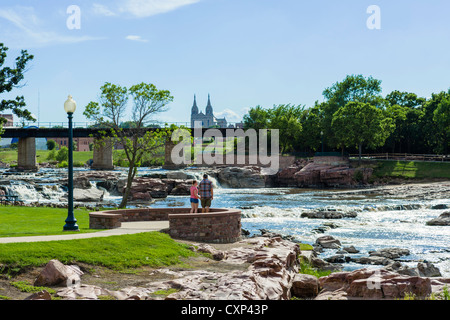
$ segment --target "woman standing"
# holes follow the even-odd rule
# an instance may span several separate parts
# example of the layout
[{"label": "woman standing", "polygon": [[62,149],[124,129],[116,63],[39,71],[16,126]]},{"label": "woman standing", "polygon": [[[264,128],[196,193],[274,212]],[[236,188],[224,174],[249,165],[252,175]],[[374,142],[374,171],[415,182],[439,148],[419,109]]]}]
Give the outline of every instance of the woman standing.
[{"label": "woman standing", "polygon": [[190,198],[191,208],[190,213],[197,213],[198,211],[199,200],[200,196],[198,195],[198,191],[197,182],[198,181],[194,180],[190,189]]}]

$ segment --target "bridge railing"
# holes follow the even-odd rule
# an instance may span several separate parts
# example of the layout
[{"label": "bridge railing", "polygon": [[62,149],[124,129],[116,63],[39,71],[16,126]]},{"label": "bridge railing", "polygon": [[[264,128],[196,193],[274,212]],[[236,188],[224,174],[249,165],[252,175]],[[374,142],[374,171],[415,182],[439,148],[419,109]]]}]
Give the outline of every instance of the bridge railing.
[{"label": "bridge railing", "polygon": [[[372,154],[363,154],[360,156],[364,159],[377,160],[393,160],[426,161],[439,161],[443,162],[446,161],[450,161],[450,155],[423,154],[396,153],[376,153]],[[350,154],[350,158],[359,158],[359,154]]]},{"label": "bridge railing", "polygon": [[[15,123],[11,126],[4,126],[4,128],[22,128],[26,127],[49,128],[68,128],[68,121],[64,121],[60,122],[56,121],[54,122],[20,122]],[[156,120],[149,123],[146,127],[155,127],[166,128],[172,126],[170,125],[175,125],[179,127],[183,126],[186,127],[190,127],[192,123],[188,122],[170,122],[158,121]],[[73,122],[73,128],[99,128],[99,126],[94,122]],[[236,127],[239,123],[228,123],[229,126]]]}]

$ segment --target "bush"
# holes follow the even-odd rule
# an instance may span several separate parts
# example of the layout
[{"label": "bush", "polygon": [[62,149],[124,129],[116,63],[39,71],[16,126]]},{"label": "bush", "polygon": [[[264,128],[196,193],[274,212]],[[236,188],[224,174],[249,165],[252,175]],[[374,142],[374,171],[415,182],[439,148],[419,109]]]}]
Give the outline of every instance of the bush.
[{"label": "bush", "polygon": [[68,159],[68,149],[67,147],[63,147],[57,152],[56,156],[56,160],[59,162],[66,161],[67,163]]},{"label": "bush", "polygon": [[56,158],[56,153],[55,149],[53,149],[48,153],[47,158],[47,160],[55,160]]},{"label": "bush", "polygon": [[49,141],[48,139],[46,145],[48,150],[54,150],[56,148],[57,144],[55,141],[50,139]]},{"label": "bush", "polygon": [[64,168],[68,167],[68,162],[64,160],[65,161],[61,161],[58,165],[59,168]]}]

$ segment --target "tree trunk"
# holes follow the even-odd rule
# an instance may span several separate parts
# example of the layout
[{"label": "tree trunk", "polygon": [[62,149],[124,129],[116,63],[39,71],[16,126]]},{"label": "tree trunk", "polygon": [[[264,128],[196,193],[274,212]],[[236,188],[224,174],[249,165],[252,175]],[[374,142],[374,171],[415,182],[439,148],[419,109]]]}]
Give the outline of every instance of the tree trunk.
[{"label": "tree trunk", "polygon": [[126,208],[127,203],[130,193],[132,184],[136,171],[134,166],[135,165],[131,166],[131,163],[128,171],[127,182],[123,196],[122,200],[119,206],[119,209],[123,209]]}]

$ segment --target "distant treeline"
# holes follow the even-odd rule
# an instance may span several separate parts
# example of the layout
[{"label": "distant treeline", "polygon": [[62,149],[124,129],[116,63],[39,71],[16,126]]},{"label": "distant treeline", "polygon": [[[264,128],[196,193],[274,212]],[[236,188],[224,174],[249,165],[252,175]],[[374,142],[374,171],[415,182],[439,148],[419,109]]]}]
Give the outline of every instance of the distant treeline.
[{"label": "distant treeline", "polygon": [[258,106],[251,108],[244,118],[244,128],[264,129],[280,129],[280,148],[282,153],[299,152],[329,151],[364,152],[377,152],[431,154],[448,154],[450,139],[450,90],[446,92],[434,93],[427,99],[408,92],[393,91],[384,97],[382,95],[381,81],[370,77],[366,78],[361,75],[349,75],[342,81],[334,84],[323,91],[324,102],[316,101],[314,106],[308,108],[303,105],[276,105],[271,108],[265,108]]}]

